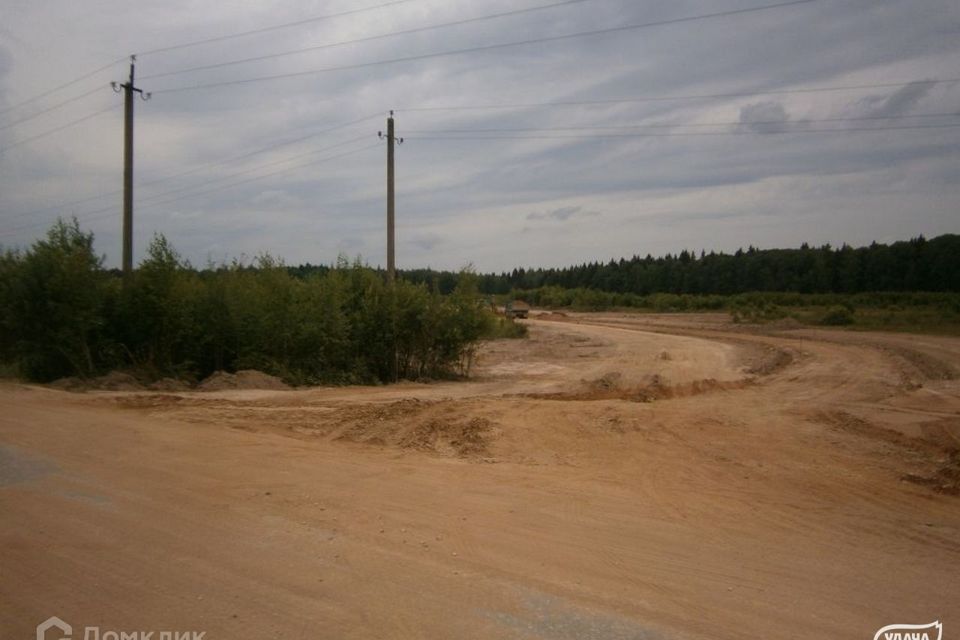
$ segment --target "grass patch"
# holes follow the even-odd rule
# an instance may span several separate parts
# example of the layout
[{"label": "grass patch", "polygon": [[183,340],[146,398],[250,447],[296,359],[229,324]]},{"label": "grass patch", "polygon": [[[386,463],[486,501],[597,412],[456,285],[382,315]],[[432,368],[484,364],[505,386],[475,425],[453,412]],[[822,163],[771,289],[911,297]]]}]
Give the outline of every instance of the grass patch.
[{"label": "grass patch", "polygon": [[519,339],[528,337],[529,330],[527,326],[510,318],[502,317],[497,317],[490,325],[489,330],[483,337],[487,339]]}]

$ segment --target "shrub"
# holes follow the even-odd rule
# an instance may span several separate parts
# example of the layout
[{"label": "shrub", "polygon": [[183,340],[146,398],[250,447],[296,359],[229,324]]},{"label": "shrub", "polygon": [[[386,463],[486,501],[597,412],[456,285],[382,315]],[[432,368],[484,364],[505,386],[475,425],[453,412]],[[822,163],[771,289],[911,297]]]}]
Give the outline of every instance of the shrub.
[{"label": "shrub", "polygon": [[101,333],[107,280],[101,261],[93,252],[93,235],[81,232],[75,218],[70,224],[59,219],[48,233],[46,239],[37,241],[27,252],[6,255],[3,261],[3,352],[16,359],[21,373],[30,379],[45,381],[68,375],[90,376],[95,373],[105,338]]},{"label": "shrub", "polygon": [[491,328],[484,337],[488,339],[518,339],[527,337],[529,333],[529,329],[525,324],[519,323],[511,318],[501,317],[497,317],[491,324]]},{"label": "shrub", "polygon": [[854,315],[850,308],[838,305],[831,307],[825,312],[820,321],[820,325],[835,326],[850,325],[855,322]]},{"label": "shrub", "polygon": [[220,369],[258,368],[296,384],[322,382],[383,382],[402,377],[444,376],[468,371],[477,342],[492,331],[493,317],[478,294],[475,274],[464,271],[451,295],[443,296],[423,285],[400,281],[387,285],[379,273],[356,262],[339,261],[336,267],[302,278],[296,277],[278,260],[264,254],[252,266],[237,262],[199,272],[183,261],[162,235],[155,237],[136,272],[123,279],[104,270],[100,259],[93,253],[93,235],[81,232],[75,219],[72,223],[57,222],[48,235],[25,252],[5,252],[0,258],[0,359],[15,365],[26,378],[42,381],[73,375],[88,376],[117,366],[130,369],[146,380],[168,375],[198,379]]}]

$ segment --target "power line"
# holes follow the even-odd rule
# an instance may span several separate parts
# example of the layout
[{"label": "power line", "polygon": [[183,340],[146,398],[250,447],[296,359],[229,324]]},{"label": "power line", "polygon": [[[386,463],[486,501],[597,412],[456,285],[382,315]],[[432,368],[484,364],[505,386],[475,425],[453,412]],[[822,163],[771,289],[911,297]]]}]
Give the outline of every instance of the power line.
[{"label": "power line", "polygon": [[814,2],[819,0],[789,0],[791,1],[756,7],[697,15],[653,22],[613,27],[553,36],[451,50],[362,63],[357,63],[304,71],[275,74],[244,79],[178,87],[156,90],[154,94],[173,93],[252,83],[270,80],[315,75],[329,72],[356,69],[472,53],[551,42],[561,41],[575,38],[631,31],[646,28],[765,11]]},{"label": "power line", "polygon": [[549,102],[508,103],[492,105],[466,105],[410,107],[394,109],[398,112],[463,111],[473,111],[548,107],[581,106],[649,102],[720,99],[774,95],[780,95],[892,88],[900,88],[917,84],[932,85],[960,82],[960,78],[946,78],[892,83],[879,83],[762,91],[662,96],[645,96],[609,99],[554,101]]},{"label": "power line", "polygon": [[[184,171],[159,178],[136,183],[137,188],[165,182],[234,162],[263,153],[294,144],[328,133],[342,129],[380,117],[380,113],[376,113],[316,131],[299,137],[268,145],[255,150],[213,162],[200,165]],[[109,192],[22,212],[6,219],[13,220],[56,209],[61,209],[121,194],[122,189]]]},{"label": "power line", "polygon": [[60,102],[36,112],[31,115],[9,123],[0,125],[0,131],[34,119],[49,112],[64,106],[83,99],[101,91],[105,87],[97,87],[82,94]]},{"label": "power line", "polygon": [[172,198],[171,199],[146,205],[147,208],[158,206],[183,199],[206,194],[216,191],[246,184],[285,173],[289,171],[300,169],[357,154],[369,150],[380,147],[380,142],[317,160],[315,160],[292,167],[228,184],[217,187],[204,191]]},{"label": "power line", "polygon": [[0,149],[0,155],[10,150],[20,146],[48,136],[89,120],[102,114],[112,110],[117,109],[120,105],[112,105],[105,108],[42,133],[20,140]]},{"label": "power line", "polygon": [[591,0],[563,0],[565,1],[491,14],[421,27],[407,29],[376,35],[341,41],[280,52],[218,63],[198,66],[145,76],[144,79],[150,79],[170,76],[272,59],[353,44],[373,41],[402,35],[406,35],[455,26],[459,26],[484,21],[524,14],[586,2]]},{"label": "power line", "polygon": [[[147,181],[137,183],[138,187],[153,185],[190,175],[209,169],[228,164],[283,147],[299,143],[312,138],[368,121],[380,115],[379,113],[370,115],[316,131],[296,138],[276,143],[234,156],[195,167],[178,173]],[[330,147],[312,151],[292,158],[296,158],[314,153],[318,153],[342,145],[338,144]],[[106,195],[114,195],[120,192],[114,192]]]},{"label": "power line", "polygon": [[159,179],[145,182],[140,185],[148,185],[166,181],[195,173],[204,169],[230,163],[286,146],[290,146],[321,135],[342,129],[380,117],[380,113],[369,115],[337,125],[319,130],[296,138],[268,145],[264,147],[203,166]]},{"label": "power line", "polygon": [[127,57],[124,57],[109,63],[79,77],[38,94],[28,99],[14,105],[0,109],[0,114],[17,109],[25,105],[35,101],[78,83],[97,74],[107,70],[120,63],[126,61]]},{"label": "power line", "polygon": [[885,116],[863,116],[786,120],[766,120],[746,122],[678,123],[631,124],[627,125],[593,126],[545,127],[491,128],[479,129],[475,128],[463,129],[427,129],[423,130],[411,129],[406,132],[413,134],[428,133],[503,133],[526,132],[571,131],[604,131],[646,129],[668,129],[686,127],[751,126],[756,125],[790,125],[833,122],[869,121],[917,118],[927,118],[960,117],[960,112],[946,112],[944,113],[912,114],[904,114]]},{"label": "power line", "polygon": [[[213,178],[212,182],[224,180],[252,173],[261,169],[282,164],[305,157],[313,155],[358,142],[367,138],[370,136],[365,135],[318,149],[313,150],[293,156],[263,164],[230,174]],[[173,194],[191,190],[203,185],[193,185],[177,188],[142,198],[140,202],[147,201]]]},{"label": "power line", "polygon": [[[374,144],[324,158],[313,160],[258,176],[248,178],[231,183],[220,185],[193,193],[180,193],[186,190],[182,188],[167,191],[144,198],[143,200],[153,200],[161,197],[161,201],[138,204],[140,209],[154,207],[188,198],[205,194],[271,177],[313,165],[344,157],[380,146],[379,142]],[[117,207],[110,206],[81,213],[76,217],[85,221],[97,220],[116,215]],[[13,228],[0,232],[0,236],[12,235],[21,231],[42,227],[48,223],[32,223]],[[274,162],[245,171],[218,178],[218,180],[231,178],[281,163]],[[359,138],[321,149],[313,151],[309,155],[331,150],[336,147],[355,142],[363,138]],[[162,199],[166,197],[177,193],[181,194],[172,198]],[[194,186],[187,189],[197,188]]]},{"label": "power line", "polygon": [[960,123],[954,124],[912,125],[857,128],[805,129],[770,131],[745,131],[699,132],[647,133],[633,133],[582,135],[554,135],[550,134],[538,135],[504,135],[446,136],[418,135],[410,140],[469,140],[478,141],[482,140],[565,139],[612,139],[628,137],[696,137],[707,136],[768,135],[797,134],[838,133],[933,129],[943,129],[960,127]]},{"label": "power line", "polygon": [[150,55],[217,42],[258,34],[335,18],[367,12],[407,3],[414,0],[395,0],[368,7],[308,18],[272,26],[264,27],[242,32],[198,40],[140,52],[140,56]]}]

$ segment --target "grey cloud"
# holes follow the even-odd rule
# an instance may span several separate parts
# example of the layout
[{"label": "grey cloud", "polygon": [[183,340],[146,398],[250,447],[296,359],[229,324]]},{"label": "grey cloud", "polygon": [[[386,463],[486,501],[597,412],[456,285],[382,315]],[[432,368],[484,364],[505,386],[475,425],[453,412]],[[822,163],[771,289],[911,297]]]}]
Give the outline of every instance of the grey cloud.
[{"label": "grey cloud", "polygon": [[739,121],[746,129],[760,133],[769,133],[783,130],[788,123],[789,117],[783,105],[778,102],[766,101],[751,104],[741,107]]},{"label": "grey cloud", "polygon": [[567,221],[575,217],[591,217],[600,215],[599,211],[587,211],[581,206],[565,206],[542,212],[531,212],[526,217],[527,220],[551,220],[563,222]]},{"label": "grey cloud", "polygon": [[[703,0],[656,4],[609,0],[520,16],[181,76],[147,79],[148,74],[454,20],[512,7],[507,0],[471,4],[424,0],[353,17],[139,59],[138,77],[155,98],[137,106],[137,182],[198,168],[194,174],[137,189],[137,252],[157,229],[197,264],[212,249],[230,255],[267,250],[289,261],[330,262],[338,251],[361,252],[374,264],[384,262],[384,148],[304,167],[299,156],[354,139],[328,155],[374,143],[388,109],[398,109],[398,134],[408,138],[397,154],[398,261],[405,266],[455,267],[472,260],[481,269],[509,268],[522,261],[562,264],[621,254],[671,251],[679,248],[820,241],[830,228],[846,234],[831,241],[856,240],[858,225],[880,235],[930,234],[945,226],[943,210],[956,210],[956,130],[839,134],[751,135],[770,131],[769,120],[788,120],[791,133],[801,130],[804,119],[848,115],[895,115],[956,109],[960,87],[915,85],[887,92],[847,92],[554,107],[422,112],[403,107],[565,101],[730,93],[952,77],[960,51],[960,40],[942,26],[960,21],[956,0],[929,0],[922,12],[911,4],[848,0],[631,32],[179,93],[163,93],[164,88],[350,64],[709,12]],[[131,13],[117,0],[105,0],[96,9],[69,3],[55,14],[42,3],[25,3],[1,27],[17,35],[0,46],[0,101],[17,102],[38,91],[34,78],[68,80],[106,62],[85,43],[106,42],[117,45],[117,55],[322,14],[322,2],[226,6],[145,0]],[[119,114],[96,121],[94,141],[74,129],[0,157],[0,233],[32,209],[116,190],[120,179]],[[577,139],[426,140],[416,130],[587,127]],[[114,197],[68,208],[97,232],[98,249],[118,261],[116,218],[89,213],[119,201]],[[651,137],[598,135],[606,128],[670,124],[669,134],[705,131],[689,124],[743,122],[733,129],[705,128],[739,135]],[[35,127],[0,131],[18,136],[53,127],[115,99],[108,89],[71,111],[37,118]],[[270,177],[161,206],[149,198],[170,189],[197,189],[229,183],[238,170],[244,179],[277,172]],[[662,233],[623,234],[624,222],[648,214],[654,208]],[[898,208],[884,199],[881,216],[869,194],[896,187]],[[221,161],[282,141],[293,143],[234,163]],[[43,227],[3,237],[5,242],[29,243]],[[836,212],[837,227],[811,223],[819,211]],[[329,133],[322,130],[371,114],[377,118]],[[123,64],[89,82],[121,79]],[[743,226],[760,211],[767,226]],[[584,223],[601,210],[605,225]],[[44,41],[42,57],[26,44]]]},{"label": "grey cloud", "polygon": [[929,94],[933,86],[927,82],[914,82],[903,87],[888,96],[876,96],[863,99],[861,103],[865,109],[866,114],[872,117],[881,117],[898,116],[908,113],[922,99]]},{"label": "grey cloud", "polygon": [[416,236],[411,241],[411,245],[424,251],[431,251],[441,244],[443,239],[440,235],[432,233],[427,233]]}]

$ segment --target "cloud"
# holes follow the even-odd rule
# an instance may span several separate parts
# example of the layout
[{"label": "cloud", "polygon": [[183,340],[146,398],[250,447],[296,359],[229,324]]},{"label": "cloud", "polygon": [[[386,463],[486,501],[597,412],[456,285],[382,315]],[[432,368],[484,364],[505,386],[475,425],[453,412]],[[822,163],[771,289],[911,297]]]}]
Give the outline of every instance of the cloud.
[{"label": "cloud", "polygon": [[551,220],[563,222],[575,217],[591,217],[600,215],[599,211],[585,211],[582,206],[564,206],[544,212],[532,212],[527,215],[526,220]]},{"label": "cloud", "polygon": [[[398,265],[454,268],[472,260],[480,270],[509,269],[521,262],[558,265],[638,253],[832,241],[960,231],[945,211],[956,211],[960,167],[956,162],[957,129],[820,134],[812,130],[855,128],[857,123],[804,124],[811,119],[956,111],[960,85],[916,82],[903,88],[767,95],[756,92],[901,82],[954,75],[960,59],[960,42],[946,25],[960,22],[960,7],[954,0],[931,0],[928,8],[869,0],[804,4],[778,10],[648,29],[320,73],[318,69],[706,13],[704,2],[640,3],[618,0],[581,4],[192,73],[150,78],[157,73],[474,17],[510,7],[510,2],[466,3],[420,0],[373,11],[139,58],[137,82],[155,93],[152,101],[136,103],[135,260],[155,230],[164,233],[184,256],[201,265],[210,251],[220,256],[270,252],[291,262],[329,263],[342,251],[384,264],[385,150],[375,137],[390,109],[397,109],[397,134],[407,139],[397,150]],[[119,0],[104,0],[95,7],[68,2],[53,13],[43,3],[15,2],[0,28],[13,35],[0,45],[0,110],[105,64],[111,57],[89,47],[116,47],[116,55],[298,20],[326,12],[319,2],[206,4],[185,0],[144,0],[133,13]],[[74,214],[97,235],[97,248],[118,264],[122,122],[118,110],[0,155],[0,241],[29,245],[59,213]],[[86,98],[0,133],[0,144],[52,129],[105,106],[120,104],[107,85],[127,73],[122,63],[40,101],[38,107],[103,87]],[[284,73],[305,73],[298,77],[180,92],[162,90]],[[31,107],[0,114],[0,125],[33,112]],[[700,95],[728,95],[709,99],[660,99]]]},{"label": "cloud", "polygon": [[888,96],[877,96],[865,98],[861,102],[867,115],[874,117],[887,117],[903,115],[910,112],[919,101],[929,94],[933,86],[927,82],[914,82],[903,87]]},{"label": "cloud", "polygon": [[426,233],[415,236],[410,242],[413,246],[424,251],[431,251],[441,244],[443,238],[441,235],[433,233]]},{"label": "cloud", "polygon": [[783,105],[778,102],[767,101],[753,103],[740,108],[739,123],[748,130],[760,133],[767,133],[779,131],[783,131],[789,122],[789,117]]},{"label": "cloud", "polygon": [[251,200],[252,204],[260,205],[268,210],[297,208],[301,207],[303,203],[301,199],[285,190],[273,189],[267,189],[254,196]]}]

